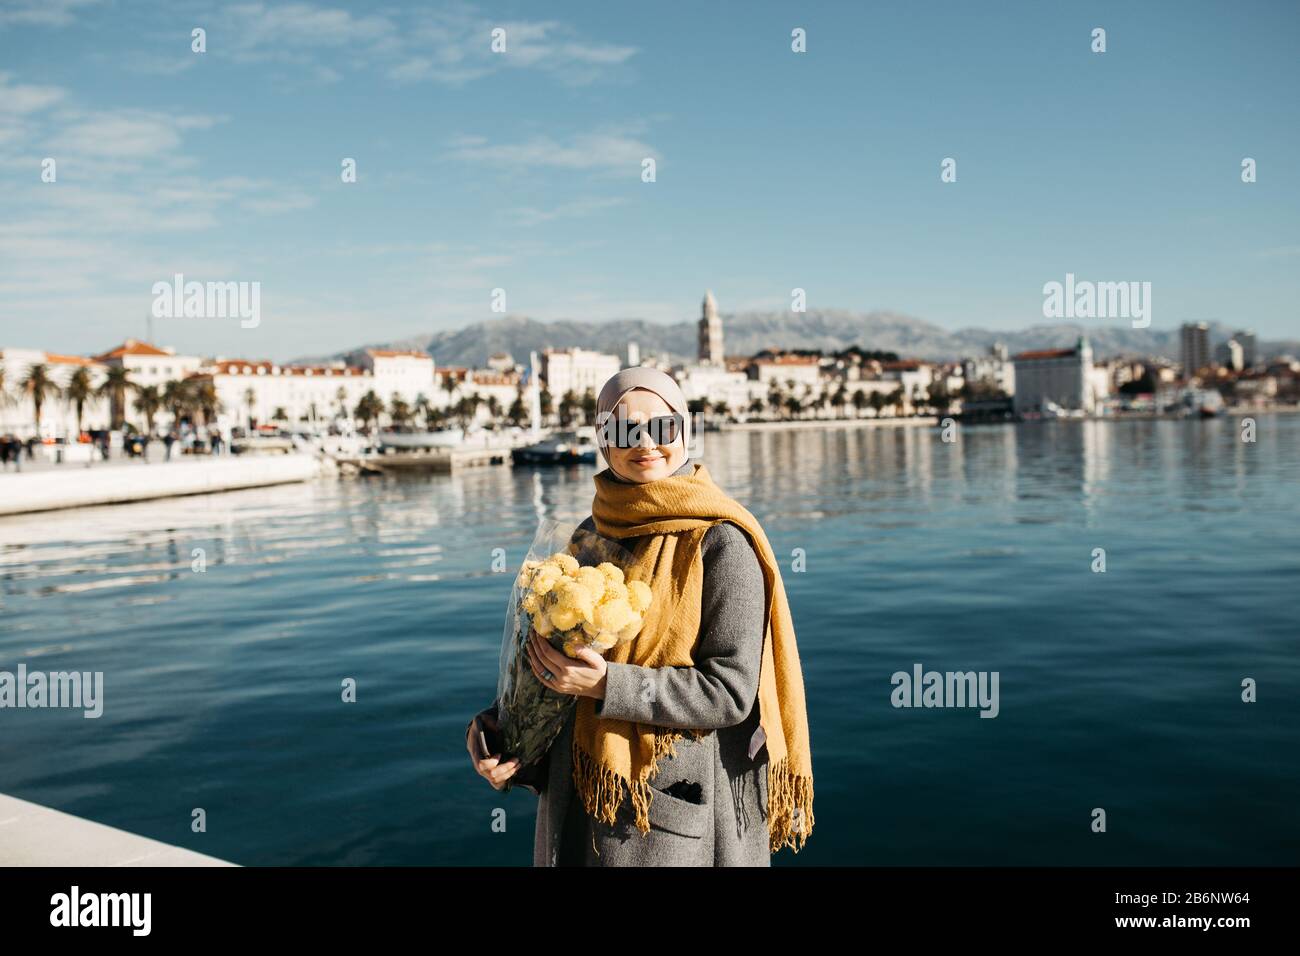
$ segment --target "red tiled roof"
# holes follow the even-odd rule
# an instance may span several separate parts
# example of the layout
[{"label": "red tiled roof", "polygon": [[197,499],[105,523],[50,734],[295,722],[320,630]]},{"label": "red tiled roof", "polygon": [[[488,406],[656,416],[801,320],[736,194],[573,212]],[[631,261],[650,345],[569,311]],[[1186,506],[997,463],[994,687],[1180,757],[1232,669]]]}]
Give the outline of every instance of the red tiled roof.
[{"label": "red tiled roof", "polygon": [[172,354],[149,343],[133,339],[127,339],[122,345],[110,351],[95,357],[97,361],[101,361],[123,357],[125,355],[162,356],[168,356]]},{"label": "red tiled roof", "polygon": [[780,355],[782,356],[760,358],[755,360],[756,364],[783,365],[812,365],[820,363],[820,358],[812,356]]},{"label": "red tiled roof", "polygon": [[45,353],[45,359],[48,364],[73,364],[83,366],[92,366],[100,363],[91,359],[79,356],[73,356],[50,353]]},{"label": "red tiled roof", "polygon": [[361,376],[367,374],[366,370],[353,367],[336,368],[325,366],[277,366],[268,360],[251,361],[247,360],[220,360],[212,363],[211,370],[216,374],[242,375],[247,374],[258,374],[260,370],[265,370],[265,374],[312,376]]}]

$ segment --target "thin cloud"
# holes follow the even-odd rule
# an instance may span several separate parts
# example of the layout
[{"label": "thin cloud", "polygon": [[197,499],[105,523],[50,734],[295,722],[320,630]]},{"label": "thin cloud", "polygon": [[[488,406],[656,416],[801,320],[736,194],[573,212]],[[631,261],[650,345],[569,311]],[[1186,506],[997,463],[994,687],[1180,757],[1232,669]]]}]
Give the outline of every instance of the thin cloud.
[{"label": "thin cloud", "polygon": [[625,175],[638,175],[644,158],[659,159],[658,153],[648,144],[632,135],[617,131],[598,131],[576,135],[566,143],[546,135],[515,143],[492,143],[482,136],[461,136],[452,141],[448,156],[453,159],[467,162],[484,163],[511,169],[548,168],[595,171]]},{"label": "thin cloud", "polygon": [[0,8],[0,26],[7,24],[62,27],[76,23],[78,11],[97,5],[102,0],[5,0],[5,5]]},{"label": "thin cloud", "polygon": [[[271,63],[294,67],[322,82],[336,82],[349,71],[375,70],[394,84],[431,82],[457,86],[508,69],[526,69],[543,72],[570,86],[591,83],[636,55],[636,47],[601,42],[583,36],[573,27],[554,21],[496,21],[469,4],[453,4],[434,8],[410,7],[362,15],[343,9],[302,2],[279,6],[262,3],[244,3],[222,9],[215,16],[208,36],[220,36],[222,43],[209,43],[209,55],[229,56],[241,63]],[[503,53],[492,50],[493,29],[505,29],[506,48]]]},{"label": "thin cloud", "polygon": [[524,227],[531,227],[561,219],[584,218],[626,203],[625,199],[617,197],[585,199],[563,204],[547,209],[541,209],[534,207],[521,207],[504,211],[504,215],[518,225]]}]

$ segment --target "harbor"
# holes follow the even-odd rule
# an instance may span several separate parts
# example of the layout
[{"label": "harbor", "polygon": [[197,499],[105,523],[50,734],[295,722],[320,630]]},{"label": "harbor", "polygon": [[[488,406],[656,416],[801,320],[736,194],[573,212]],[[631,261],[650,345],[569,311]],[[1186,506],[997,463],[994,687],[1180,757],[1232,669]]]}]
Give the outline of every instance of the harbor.
[{"label": "harbor", "polygon": [[[829,775],[883,782],[874,798],[890,827],[835,826],[860,810],[860,794],[828,787],[818,811],[838,835],[799,853],[800,865],[862,860],[981,865],[995,848],[1006,865],[1284,864],[1300,785],[1292,753],[1300,703],[1292,592],[1300,567],[1293,532],[1299,514],[1300,414],[1259,417],[1257,442],[1243,442],[1234,419],[1048,422],[961,428],[952,444],[927,427],[785,428],[707,432],[704,459],[716,481],[758,517],[785,567],[804,554],[807,572],[786,574],[819,756]],[[244,866],[518,865],[530,858],[536,797],[526,792],[494,795],[466,761],[465,722],[493,700],[509,585],[543,518],[578,524],[591,512],[595,465],[469,467],[448,475],[315,480],[240,491],[3,518],[0,670],[104,672],[103,716],[52,708],[3,709],[5,794]],[[945,711],[910,720],[890,705],[889,675],[921,661],[946,669],[1002,670],[1003,708],[996,721]],[[1150,837],[1090,841],[1078,794],[1130,788]],[[1255,813],[1223,817],[1204,809],[1227,804],[1243,788],[1275,795]],[[1249,675],[1278,688],[1258,710],[1240,701],[1238,683]],[[1193,767],[1208,788],[1203,802],[1189,804],[1176,784]],[[209,832],[190,834],[189,813],[205,808]],[[357,680],[356,703],[340,700],[341,681]],[[491,830],[492,807],[508,815],[506,832]],[[1107,573],[1094,573],[1094,548],[1106,549]],[[1026,838],[1003,842],[1008,815]],[[1062,814],[1080,815],[1082,826],[1061,828]]]}]

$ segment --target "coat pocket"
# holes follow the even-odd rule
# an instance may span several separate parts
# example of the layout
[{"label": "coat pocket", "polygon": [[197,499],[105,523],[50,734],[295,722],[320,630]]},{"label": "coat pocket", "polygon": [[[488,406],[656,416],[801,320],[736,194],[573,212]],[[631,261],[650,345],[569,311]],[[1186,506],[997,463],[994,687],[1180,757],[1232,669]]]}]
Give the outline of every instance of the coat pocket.
[{"label": "coat pocket", "polygon": [[651,827],[656,828],[685,837],[702,838],[708,831],[712,821],[713,807],[708,803],[695,803],[678,797],[652,786],[652,794],[648,811],[648,819]]}]

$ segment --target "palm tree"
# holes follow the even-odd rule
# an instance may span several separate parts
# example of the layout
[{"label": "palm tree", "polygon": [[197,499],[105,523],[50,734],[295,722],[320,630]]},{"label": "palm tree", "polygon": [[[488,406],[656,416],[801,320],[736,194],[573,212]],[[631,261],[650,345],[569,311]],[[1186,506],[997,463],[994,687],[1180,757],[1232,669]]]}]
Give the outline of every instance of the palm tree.
[{"label": "palm tree", "polygon": [[443,389],[447,392],[449,405],[458,385],[454,374],[449,371],[443,378],[441,385]]},{"label": "palm tree", "polygon": [[377,421],[379,415],[383,413],[384,409],[383,403],[373,390],[369,390],[362,396],[354,410],[354,417],[362,421],[367,427],[368,432],[373,431],[373,422]]},{"label": "palm tree", "polygon": [[272,421],[286,422],[288,418],[287,412],[283,406],[277,406],[274,410],[272,416]]},{"label": "palm tree", "polygon": [[195,410],[201,417],[205,426],[213,422],[224,406],[219,399],[212,378],[200,378],[191,380],[186,384],[189,397],[186,406]]},{"label": "palm tree", "polygon": [[573,418],[575,409],[578,407],[578,399],[573,390],[567,390],[560,401],[559,410],[560,423],[562,427],[568,427]]},{"label": "palm tree", "polygon": [[869,401],[874,413],[874,417],[879,418],[882,410],[886,407],[887,402],[883,394],[879,391],[872,391]]},{"label": "palm tree", "polygon": [[945,382],[940,381],[931,386],[929,392],[929,402],[938,416],[942,417],[947,414],[954,401],[954,396],[949,392]]},{"label": "palm tree", "polygon": [[838,388],[829,398],[831,404],[835,411],[836,417],[842,417],[844,412],[844,408],[848,401],[847,388],[842,382]]},{"label": "palm tree", "polygon": [[344,419],[348,418],[346,405],[347,393],[346,389],[341,385],[337,390],[335,396],[339,406],[340,414],[340,418]]},{"label": "palm tree", "polygon": [[764,412],[765,404],[761,398],[755,397],[750,402],[748,409],[749,413],[756,416],[760,415]]},{"label": "palm tree", "polygon": [[389,405],[389,414],[394,426],[399,427],[404,426],[410,419],[412,414],[410,406],[399,394],[394,393]]},{"label": "palm tree", "polygon": [[465,410],[465,416],[467,425],[472,424],[476,419],[479,406],[483,403],[484,399],[479,393],[475,392],[465,396],[462,400],[462,406]]},{"label": "palm tree", "polygon": [[778,385],[773,383],[768,393],[767,398],[768,403],[772,408],[774,412],[779,412],[784,403],[784,397]]},{"label": "palm tree", "polygon": [[89,370],[84,366],[78,368],[70,378],[64,392],[66,400],[75,407],[77,430],[79,436],[81,432],[85,405],[95,396],[95,389]]},{"label": "palm tree", "polygon": [[253,428],[254,419],[253,414],[253,408],[256,398],[256,394],[254,389],[250,387],[245,390],[243,395],[244,401],[247,411],[247,419],[248,429],[251,435]]},{"label": "palm tree", "polygon": [[528,414],[524,404],[522,396],[517,395],[506,413],[507,420],[513,425],[520,426]]},{"label": "palm tree", "polygon": [[895,409],[897,414],[900,416],[905,405],[905,395],[902,387],[900,386],[894,392],[890,394],[887,400],[888,404]]},{"label": "palm tree", "polygon": [[126,400],[126,392],[136,389],[136,384],[130,380],[130,370],[122,366],[111,366],[107,368],[105,377],[97,390],[97,395],[106,396],[110,399],[110,420],[112,430],[122,429],[125,420]]},{"label": "palm tree", "polygon": [[162,396],[157,386],[150,385],[137,388],[137,396],[134,404],[136,411],[144,415],[146,426],[146,435],[152,437],[154,433],[154,419],[157,413],[163,406]]},{"label": "palm tree", "polygon": [[412,406],[413,412],[413,417],[423,418],[427,424],[432,405],[428,397],[422,392],[417,394]]},{"label": "palm tree", "polygon": [[187,410],[194,401],[193,389],[188,381],[171,380],[164,384],[161,395],[162,405],[172,414],[172,428],[177,429]]},{"label": "palm tree", "polygon": [[42,408],[47,396],[52,395],[57,396],[61,391],[59,387],[50,376],[48,366],[43,363],[37,363],[30,366],[25,377],[20,383],[20,390],[31,398],[35,414],[35,423],[38,436],[40,431]]}]

